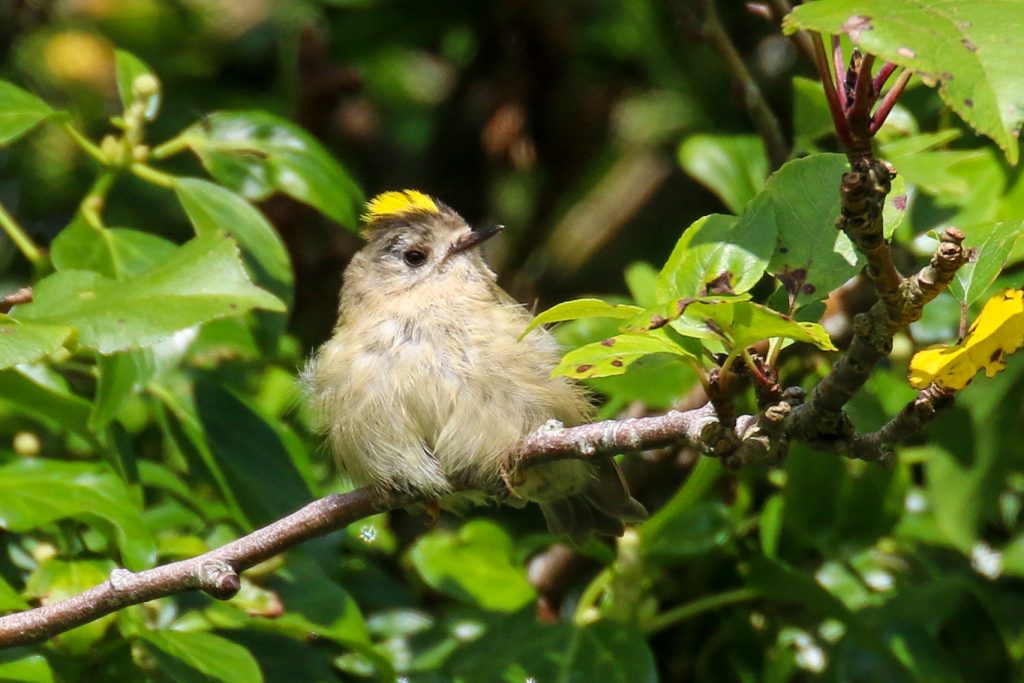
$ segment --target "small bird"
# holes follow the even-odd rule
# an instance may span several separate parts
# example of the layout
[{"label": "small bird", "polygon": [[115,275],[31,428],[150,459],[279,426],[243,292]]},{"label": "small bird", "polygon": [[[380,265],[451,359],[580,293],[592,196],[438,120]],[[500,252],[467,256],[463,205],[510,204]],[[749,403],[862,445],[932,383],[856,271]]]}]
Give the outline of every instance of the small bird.
[{"label": "small bird", "polygon": [[541,327],[522,337],[532,315],[503,291],[476,247],[502,230],[501,225],[473,230],[454,210],[422,192],[406,190],[381,193],[368,202],[364,216],[366,246],[353,257],[345,272],[336,327],[330,340],[315,352],[303,374],[316,413],[341,468],[355,484],[372,486],[385,494],[412,494],[455,510],[494,498],[518,506],[538,501],[551,531],[581,543],[593,532],[621,536],[624,522],[636,522],[647,516],[643,506],[631,497],[615,460],[564,460],[517,469],[517,449],[522,439],[552,418],[568,426],[586,422],[594,410],[585,389],[565,378],[550,376],[561,355],[556,341]]}]

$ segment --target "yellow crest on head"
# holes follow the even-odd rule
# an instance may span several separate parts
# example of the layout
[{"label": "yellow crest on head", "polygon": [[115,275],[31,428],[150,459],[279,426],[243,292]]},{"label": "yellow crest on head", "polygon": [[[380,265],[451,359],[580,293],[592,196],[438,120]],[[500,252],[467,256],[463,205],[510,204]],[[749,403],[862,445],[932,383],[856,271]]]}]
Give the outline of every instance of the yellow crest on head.
[{"label": "yellow crest on head", "polygon": [[377,220],[417,211],[437,214],[441,213],[440,206],[429,196],[416,190],[404,189],[406,190],[384,192],[374,197],[367,203],[365,212],[361,218],[367,223],[371,223]]}]

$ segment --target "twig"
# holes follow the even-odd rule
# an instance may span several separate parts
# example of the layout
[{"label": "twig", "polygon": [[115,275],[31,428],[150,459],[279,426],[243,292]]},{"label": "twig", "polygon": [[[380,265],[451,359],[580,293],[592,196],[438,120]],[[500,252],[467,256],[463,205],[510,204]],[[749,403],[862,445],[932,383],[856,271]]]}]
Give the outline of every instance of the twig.
[{"label": "twig", "polygon": [[898,76],[897,80],[886,94],[882,100],[872,119],[869,133],[874,134],[881,128],[899,97],[904,90],[912,75],[910,71],[904,71]]},{"label": "twig", "polygon": [[12,293],[7,295],[0,300],[0,313],[6,314],[15,306],[21,304],[31,302],[33,297],[33,291],[31,287],[27,286],[19,289]]},{"label": "twig", "polygon": [[107,581],[78,595],[30,610],[0,617],[0,648],[39,642],[127,606],[193,590],[201,590],[218,599],[229,599],[240,589],[239,573],[302,542],[343,527],[355,521],[402,504],[404,500],[388,499],[368,489],[358,489],[349,493],[326,496],[288,516],[220,548],[193,558],[135,573],[122,569],[115,570]]},{"label": "twig", "polygon": [[[227,545],[197,557],[135,573],[122,569],[115,570],[108,581],[71,598],[0,618],[0,648],[39,642],[127,606],[193,590],[201,590],[220,600],[232,597],[240,587],[239,573],[308,539],[334,531],[365,517],[408,504],[414,498],[389,496],[368,488],[321,498],[296,512]],[[620,452],[644,450],[684,442],[711,454],[722,454],[742,441],[755,418],[737,420],[736,433],[730,433],[718,424],[710,405],[688,411],[675,411],[659,416],[597,423],[569,428],[548,425],[538,430],[524,441],[519,452],[521,466],[557,459],[598,457]]]},{"label": "twig", "polygon": [[952,405],[953,393],[934,384],[920,392],[916,398],[908,403],[899,413],[876,432],[856,437],[850,441],[847,456],[864,460],[883,460],[891,456],[892,444],[902,441],[918,432],[934,419],[940,411]]},{"label": "twig", "polygon": [[789,147],[786,143],[779,121],[765,100],[760,89],[735,46],[728,35],[717,11],[714,0],[702,0],[704,15],[703,33],[722,58],[729,73],[742,89],[743,103],[757,130],[763,141],[772,169],[780,168],[789,157]]},{"label": "twig", "polygon": [[[833,80],[821,36],[816,34],[811,40],[814,48],[814,61],[819,73],[836,132],[844,148],[848,149],[852,146],[853,140],[843,105],[836,90],[836,84]],[[838,72],[835,79],[839,80]]]},{"label": "twig", "polygon": [[[790,38],[812,63],[815,61],[815,50],[812,37],[807,31],[801,29],[791,34]],[[792,4],[787,0],[770,0],[779,21],[792,11]]]},{"label": "twig", "polygon": [[879,70],[875,76],[872,85],[873,92],[877,94],[881,92],[885,84],[898,66],[892,62],[886,62]]},{"label": "twig", "polygon": [[9,212],[0,203],[0,225],[11,240],[33,266],[38,268],[44,262],[44,256],[41,249],[37,246]]}]

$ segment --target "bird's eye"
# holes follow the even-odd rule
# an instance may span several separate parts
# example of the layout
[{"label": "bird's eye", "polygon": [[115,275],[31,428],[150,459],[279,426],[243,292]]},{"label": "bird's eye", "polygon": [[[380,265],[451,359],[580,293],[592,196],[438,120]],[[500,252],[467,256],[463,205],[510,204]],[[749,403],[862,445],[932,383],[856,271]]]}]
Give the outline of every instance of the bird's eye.
[{"label": "bird's eye", "polygon": [[427,255],[424,251],[416,249],[409,249],[403,253],[403,259],[406,264],[411,267],[418,267],[423,265],[427,260]]}]

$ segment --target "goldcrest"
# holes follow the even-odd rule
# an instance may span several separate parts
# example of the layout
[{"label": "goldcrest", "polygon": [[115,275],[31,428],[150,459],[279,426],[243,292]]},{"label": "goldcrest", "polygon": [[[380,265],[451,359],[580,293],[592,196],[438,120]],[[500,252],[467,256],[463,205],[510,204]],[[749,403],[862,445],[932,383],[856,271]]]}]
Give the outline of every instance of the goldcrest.
[{"label": "goldcrest", "polygon": [[303,374],[318,417],[340,467],[355,484],[375,487],[384,494],[411,494],[433,500],[450,509],[496,497],[512,504],[534,501],[541,505],[550,530],[581,542],[591,531],[620,536],[624,524],[647,516],[642,506],[630,496],[617,465],[610,458],[592,462],[565,460],[517,469],[517,448],[523,438],[552,418],[571,426],[590,419],[594,411],[588,395],[577,383],[550,375],[560,356],[558,345],[545,329],[536,329],[520,339],[532,315],[496,284],[496,277],[476,248],[501,228],[472,229],[455,211],[429,196],[413,190],[383,193],[370,201],[364,214],[366,246],[353,257],[345,272],[337,323],[332,336],[313,356]]}]

